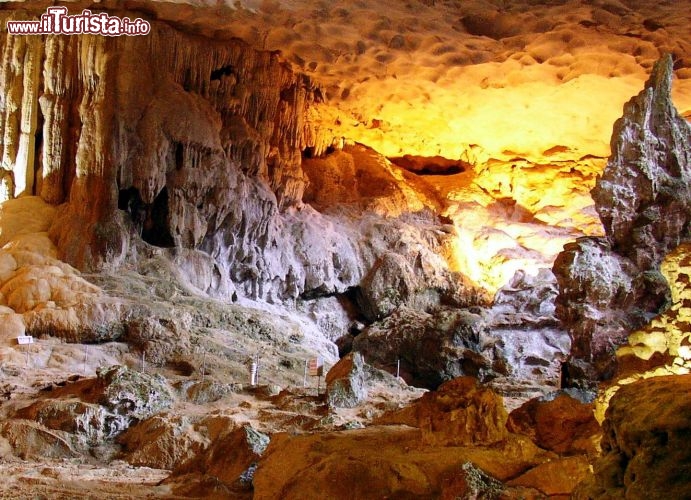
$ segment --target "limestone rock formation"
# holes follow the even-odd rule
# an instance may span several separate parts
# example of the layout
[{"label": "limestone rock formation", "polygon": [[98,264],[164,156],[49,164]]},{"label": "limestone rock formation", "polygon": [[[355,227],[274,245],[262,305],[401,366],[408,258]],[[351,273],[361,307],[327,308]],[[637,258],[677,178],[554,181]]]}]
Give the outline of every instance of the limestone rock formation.
[{"label": "limestone rock formation", "polygon": [[689,328],[689,313],[688,304],[691,288],[688,278],[691,274],[691,243],[683,243],[668,253],[661,265],[661,271],[671,288],[671,305],[669,309],[629,336],[627,344],[619,348],[616,353],[618,364],[617,379],[641,376],[646,373],[665,374],[682,374],[691,372],[691,332]]},{"label": "limestone rock formation", "polygon": [[685,498],[691,495],[691,485],[688,480],[691,467],[691,455],[688,445],[688,437],[691,430],[691,404],[688,397],[691,386],[691,375],[680,375],[648,378],[622,387],[611,399],[603,425],[602,456],[595,464],[593,476],[580,486],[573,497],[578,499],[627,498]]},{"label": "limestone rock formation", "polygon": [[528,435],[534,443],[542,448],[561,454],[571,455],[576,454],[587,454],[593,457],[597,452],[597,445],[600,435],[600,427],[593,414],[593,405],[589,403],[583,403],[565,393],[560,393],[552,400],[545,400],[538,398],[532,399],[510,413],[507,422],[507,429],[511,432]]},{"label": "limestone rock formation", "polygon": [[691,126],[678,112],[671,100],[673,65],[672,56],[668,54],[657,62],[643,92],[624,105],[624,115],[614,125],[611,148],[612,155],[601,177],[592,191],[592,195],[609,241],[614,251],[628,258],[641,270],[657,268],[666,254],[691,236],[689,225],[691,218]]},{"label": "limestone rock formation", "polygon": [[557,303],[557,314],[572,335],[574,361],[571,365],[574,378],[607,378],[613,375],[613,350],[624,342],[628,333],[641,326],[669,304],[669,288],[659,271],[659,266],[665,254],[681,242],[689,238],[688,223],[691,216],[691,194],[687,185],[691,176],[691,127],[678,113],[671,101],[672,57],[666,56],[657,62],[644,90],[625,105],[624,116],[615,123],[612,139],[612,156],[592,193],[607,236],[606,240],[585,239],[569,245],[555,261],[554,270],[559,282],[560,294]]},{"label": "limestone rock formation", "polygon": [[502,441],[507,437],[506,428],[507,415],[501,397],[490,389],[479,385],[476,379],[469,377],[460,377],[441,385],[437,391],[424,394],[418,405],[417,415],[424,443],[447,446],[459,446],[473,444],[488,445]]},{"label": "limestone rock formation", "polygon": [[356,406],[365,400],[368,394],[366,382],[366,376],[363,355],[357,352],[353,352],[344,357],[335,365],[330,369],[326,376],[326,395],[328,404],[332,407],[339,408],[351,408]]},{"label": "limestone rock formation", "polygon": [[[194,291],[232,301],[246,298],[281,304],[296,304],[344,294],[361,286],[367,315],[384,316],[400,303],[439,303],[440,299],[465,302],[463,278],[448,271],[450,236],[432,209],[438,203],[431,188],[364,146],[347,146],[315,128],[313,106],[323,101],[323,90],[309,78],[295,72],[274,52],[258,50],[236,39],[219,41],[192,34],[155,20],[147,37],[13,37],[2,33],[6,74],[0,82],[0,92],[13,96],[5,105],[1,131],[7,138],[2,164],[14,174],[8,197],[34,192],[50,203],[61,204],[47,229],[58,250],[56,255],[82,270],[116,269],[137,264],[157,249],[168,257],[176,273],[184,277]],[[383,301],[379,273],[395,260],[398,269],[411,269],[416,275],[399,300]],[[14,151],[14,142],[36,140],[30,150],[42,152],[40,160]],[[2,13],[2,20],[32,16],[30,5]],[[355,193],[339,187],[342,178],[354,183]],[[48,69],[41,79],[36,69],[42,60]],[[10,61],[24,57],[32,63],[25,67]],[[331,304],[329,313],[342,314],[342,307]],[[15,126],[20,114],[25,123]]]},{"label": "limestone rock formation", "polygon": [[562,364],[569,354],[571,347],[569,335],[562,327],[555,314],[555,301],[558,291],[555,277],[549,270],[543,268],[534,277],[523,271],[518,271],[510,281],[496,293],[492,307],[487,311],[487,324],[491,337],[495,339],[497,352],[500,360],[506,365],[506,373],[491,382],[493,387],[503,393],[505,397],[536,394],[545,394],[561,386]]},{"label": "limestone rock formation", "polygon": [[69,433],[62,431],[50,429],[37,422],[21,419],[12,419],[4,422],[0,428],[0,433],[17,456],[27,460],[43,460],[50,458],[63,459],[67,457],[75,457],[80,456]]},{"label": "limestone rock formation", "polygon": [[219,488],[230,497],[237,497],[252,490],[252,483],[257,463],[266,450],[271,438],[248,425],[235,429],[227,429],[219,435],[215,437],[208,447],[175,469],[168,482],[176,485],[175,489],[177,493],[187,496],[204,496],[210,494],[207,483],[218,483],[215,488]]},{"label": "limestone rock formation", "polygon": [[159,376],[153,376],[130,369],[124,366],[107,367],[97,372],[97,384],[100,394],[97,400],[99,404],[118,414],[124,414],[133,419],[141,420],[170,407],[174,401],[174,395],[164,378]]},{"label": "limestone rock formation", "polygon": [[460,488],[453,481],[465,471],[475,478],[494,477],[492,492],[496,493],[501,488],[497,485],[546,460],[534,446],[515,442],[497,443],[492,447],[479,448],[448,446],[435,447],[422,444],[420,430],[404,426],[390,425],[355,430],[292,436],[284,433],[274,436],[256,472],[254,480],[254,499],[323,497],[345,499],[369,498],[375,496],[436,498],[441,496],[444,490],[451,494]]},{"label": "limestone rock formation", "polygon": [[71,434],[70,440],[81,449],[105,444],[124,431],[134,422],[145,419],[170,407],[174,400],[173,393],[164,380],[131,370],[123,366],[115,366],[99,371],[97,379],[84,379],[51,391],[48,397],[39,399],[34,403],[16,412],[13,418],[31,420],[37,422],[46,428]]},{"label": "limestone rock formation", "polygon": [[418,387],[435,388],[443,382],[459,376],[468,375],[488,380],[495,374],[494,369],[502,370],[506,368],[501,362],[495,363],[495,344],[488,331],[481,310],[471,310],[443,308],[431,313],[400,307],[389,317],[368,327],[353,340],[353,349],[363,354],[368,363],[394,373],[399,359],[401,376],[409,383]]},{"label": "limestone rock formation", "polygon": [[197,431],[201,427],[192,419],[186,416],[174,416],[169,414],[161,413],[136,423],[119,435],[116,440],[122,447],[122,453],[129,464],[140,467],[147,467],[172,470],[201,453],[207,443],[203,436],[200,432],[186,432],[190,427]]},{"label": "limestone rock formation", "polygon": [[583,381],[610,378],[614,372],[614,353],[617,346],[623,344],[631,330],[638,328],[651,319],[655,312],[666,305],[669,297],[668,286],[659,272],[654,270],[643,272],[628,259],[611,250],[606,240],[593,238],[583,238],[565,246],[564,251],[556,258],[553,270],[559,285],[559,295],[556,300],[556,313],[572,337],[571,359],[566,364],[564,384],[577,384]]},{"label": "limestone rock formation", "polygon": [[506,483],[513,487],[525,487],[533,489],[548,497],[561,495],[570,496],[579,483],[585,479],[590,471],[588,458],[582,455],[566,457],[551,460],[539,465],[517,478]]}]

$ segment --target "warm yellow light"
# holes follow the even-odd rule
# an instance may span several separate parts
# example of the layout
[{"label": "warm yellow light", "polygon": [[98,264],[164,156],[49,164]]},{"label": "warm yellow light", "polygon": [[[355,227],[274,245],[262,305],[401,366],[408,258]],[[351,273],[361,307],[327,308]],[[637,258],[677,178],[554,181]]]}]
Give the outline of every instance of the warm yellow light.
[{"label": "warm yellow light", "polygon": [[[601,393],[596,403],[596,418],[602,422],[610,399],[620,387],[640,379],[669,375],[678,375],[691,373],[691,308],[685,306],[691,298],[691,284],[688,279],[691,274],[691,244],[683,244],[667,255],[661,266],[661,271],[670,285],[673,304],[668,311],[653,320],[644,328],[631,334],[628,339],[628,344],[619,348],[616,353],[623,374]],[[629,367],[644,366],[648,364],[648,368],[639,372],[634,371]],[[651,361],[656,353],[661,361],[655,363]]]}]

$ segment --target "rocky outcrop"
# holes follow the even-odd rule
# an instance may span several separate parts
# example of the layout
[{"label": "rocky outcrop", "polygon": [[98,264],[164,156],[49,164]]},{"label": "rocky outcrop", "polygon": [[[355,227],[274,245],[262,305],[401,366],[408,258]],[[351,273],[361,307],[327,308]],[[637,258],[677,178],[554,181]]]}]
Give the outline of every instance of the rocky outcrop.
[{"label": "rocky outcrop", "polygon": [[428,444],[447,446],[480,445],[489,445],[503,441],[507,437],[506,428],[507,415],[500,396],[490,389],[482,386],[473,377],[460,377],[441,385],[437,391],[424,394],[417,407],[417,414],[423,441]]},{"label": "rocky outcrop", "polygon": [[672,55],[666,55],[656,64],[643,92],[625,105],[624,114],[614,125],[611,145],[612,155],[603,173],[592,192],[595,205],[613,250],[629,259],[641,270],[656,268],[668,252],[690,237],[689,226],[691,219],[691,126],[677,111],[671,99],[673,68]]},{"label": "rocky outcrop", "polygon": [[170,407],[174,400],[174,395],[164,380],[131,370],[123,366],[115,366],[105,369],[99,370],[97,379],[85,379],[51,391],[50,397],[41,399],[15,413],[15,418],[35,421],[49,429],[69,433],[75,443],[84,448],[100,444],[112,439],[124,431],[133,423],[147,418]]},{"label": "rocky outcrop", "polygon": [[553,270],[559,285],[559,295],[556,300],[556,313],[570,333],[572,340],[571,357],[565,364],[563,383],[567,386],[581,384],[588,380],[610,378],[616,369],[614,354],[616,347],[624,343],[629,333],[649,321],[655,313],[667,303],[669,296],[669,288],[660,272],[652,270],[643,272],[628,259],[611,250],[605,239],[583,238],[565,246],[564,251],[556,258]]},{"label": "rocky outcrop", "polygon": [[[431,209],[437,203],[430,187],[362,145],[342,148],[343,144],[315,131],[311,106],[323,101],[323,90],[307,77],[294,73],[276,52],[257,50],[237,39],[221,41],[194,35],[160,21],[154,21],[147,37],[14,37],[2,34],[4,72],[0,92],[10,97],[0,111],[5,144],[2,154],[8,198],[32,191],[50,203],[62,203],[48,231],[60,258],[83,270],[115,269],[151,253],[151,247],[159,246],[195,290],[231,301],[243,297],[275,303],[290,303],[343,294],[362,285],[366,315],[380,318],[401,303],[438,303],[442,300],[462,301],[466,285],[447,268],[450,236]],[[380,275],[394,262],[396,271],[409,268],[415,277],[397,299],[388,302],[382,288],[393,288]],[[29,6],[3,12],[1,21],[33,15]],[[313,203],[323,214],[303,202]],[[46,68],[41,79],[39,66]]]},{"label": "rocky outcrop", "polygon": [[209,446],[175,469],[166,482],[174,486],[176,493],[186,496],[205,496],[213,493],[208,488],[208,483],[217,483],[216,488],[220,488],[230,498],[237,498],[241,495],[252,491],[252,484],[257,464],[270,442],[270,438],[248,425],[235,429],[227,429],[213,439]]},{"label": "rocky outcrop", "polygon": [[[122,453],[128,463],[134,466],[172,470],[191,459],[202,451],[207,443],[193,419],[185,416],[162,414],[158,414],[132,425],[124,432],[117,437],[117,443],[122,446]],[[198,432],[184,432],[191,427]]]},{"label": "rocky outcrop", "polygon": [[[587,457],[580,455],[568,457],[564,457],[551,460],[539,465],[517,478],[507,482],[508,486],[530,488],[538,491],[547,497],[563,495],[568,498],[580,482],[587,477],[590,470],[590,465]],[[526,498],[520,494],[517,498]]]},{"label": "rocky outcrop", "polygon": [[666,374],[683,374],[691,372],[691,330],[689,326],[689,311],[688,306],[691,295],[691,285],[688,280],[691,275],[691,243],[684,243],[666,255],[661,265],[661,271],[671,288],[671,305],[669,309],[629,336],[627,344],[619,348],[616,353],[618,364],[617,379],[640,376],[645,373]]},{"label": "rocky outcrop", "polygon": [[427,312],[408,306],[398,306],[390,316],[367,327],[359,334],[351,338],[352,349],[363,353],[369,363],[393,373],[398,367],[402,377],[409,383],[421,387],[436,388],[441,382],[469,374],[489,383],[506,397],[523,399],[548,393],[561,386],[562,364],[570,351],[570,338],[555,315],[555,298],[558,292],[555,277],[547,268],[532,276],[523,271],[517,272],[511,281],[499,290],[491,307],[470,307],[462,309],[443,307],[429,307]]},{"label": "rocky outcrop", "polygon": [[688,498],[691,494],[691,486],[688,479],[691,466],[691,455],[687,440],[691,429],[691,404],[688,397],[691,386],[691,375],[648,378],[622,387],[611,399],[603,425],[602,456],[595,464],[593,475],[579,487],[573,498],[580,499],[629,498],[635,499],[654,498]]},{"label": "rocky outcrop", "polygon": [[476,488],[496,494],[503,489],[501,483],[542,462],[546,458],[530,443],[517,442],[497,443],[490,447],[427,446],[421,443],[420,431],[409,427],[393,425],[346,431],[300,435],[279,434],[272,437],[271,443],[257,469],[254,480],[254,499],[291,498],[312,498],[321,497],[347,499],[370,498],[375,491],[377,496],[437,498],[455,498],[468,484],[458,484],[459,474],[467,477],[470,482],[471,491]]},{"label": "rocky outcrop", "polygon": [[504,371],[506,367],[498,356],[494,338],[489,335],[482,311],[478,309],[473,312],[469,310],[444,308],[431,313],[400,307],[389,317],[368,327],[353,340],[353,350],[363,353],[368,363],[394,373],[400,360],[400,375],[410,384],[427,388],[436,388],[443,382],[460,376],[469,375],[486,380],[497,374],[495,370]]},{"label": "rocky outcrop", "polygon": [[555,299],[558,293],[556,279],[549,269],[541,269],[535,276],[519,270],[510,281],[496,293],[493,306],[487,311],[487,326],[492,338],[496,339],[496,349],[500,359],[506,366],[505,374],[493,380],[490,384],[505,396],[522,398],[535,394],[544,394],[560,387],[562,363],[567,357],[571,347],[569,335],[562,327],[555,314]]},{"label": "rocky outcrop", "polygon": [[612,377],[614,348],[623,343],[630,332],[648,321],[669,303],[669,288],[659,271],[659,266],[666,253],[690,236],[688,226],[691,219],[691,192],[688,187],[691,176],[691,128],[675,109],[671,99],[672,58],[666,55],[656,64],[644,90],[625,105],[623,117],[615,123],[611,145],[612,155],[592,194],[607,235],[606,239],[583,239],[565,247],[565,251],[556,259],[554,266],[560,289],[557,305],[557,314],[569,330],[573,338],[571,377],[599,379]]},{"label": "rocky outcrop", "polygon": [[562,455],[587,454],[594,457],[598,450],[597,444],[600,437],[600,427],[594,416],[592,403],[583,403],[562,392],[552,399],[532,399],[510,413],[507,422],[507,429],[511,432],[527,435],[538,446]]},{"label": "rocky outcrop", "polygon": [[364,362],[362,354],[355,352],[347,355],[339,360],[339,362],[330,369],[326,376],[326,395],[329,406],[336,408],[350,408],[355,407],[366,399],[368,394],[366,383],[366,376]]}]

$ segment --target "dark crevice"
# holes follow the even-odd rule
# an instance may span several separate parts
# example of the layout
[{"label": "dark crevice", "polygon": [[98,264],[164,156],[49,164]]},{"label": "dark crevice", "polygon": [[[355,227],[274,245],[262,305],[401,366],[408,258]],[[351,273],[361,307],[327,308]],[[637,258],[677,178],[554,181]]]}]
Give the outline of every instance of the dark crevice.
[{"label": "dark crevice", "polygon": [[453,175],[465,172],[472,169],[472,165],[462,160],[452,160],[439,156],[429,157],[409,155],[401,157],[394,157],[388,158],[392,163],[412,173],[419,175]]},{"label": "dark crevice", "polygon": [[138,190],[132,186],[128,188],[119,190],[118,199],[118,208],[128,213],[137,230],[137,233],[141,235],[144,223],[146,219],[147,212],[147,208],[142,200]]},{"label": "dark crevice", "polygon": [[169,228],[169,218],[168,195],[167,188],[164,187],[154,200],[153,204],[146,209],[146,217],[143,224],[142,239],[152,245],[165,248],[174,247],[174,241]]},{"label": "dark crevice", "polygon": [[33,181],[31,188],[31,194],[35,196],[39,194],[38,189],[38,182],[43,166],[43,151],[44,143],[43,130],[44,118],[39,105],[37,116],[37,123],[35,136],[34,153],[34,163],[33,168],[34,172]]},{"label": "dark crevice", "polygon": [[176,170],[181,170],[184,166],[184,145],[181,143],[176,143],[175,150],[175,164]]},{"label": "dark crevice", "polygon": [[336,148],[332,146],[328,146],[321,154],[317,154],[316,148],[312,146],[307,146],[302,152],[302,158],[305,159],[322,158],[330,155],[336,152]]},{"label": "dark crevice", "polygon": [[210,80],[220,80],[224,76],[230,76],[234,74],[234,69],[232,65],[227,65],[212,71],[210,75]]}]

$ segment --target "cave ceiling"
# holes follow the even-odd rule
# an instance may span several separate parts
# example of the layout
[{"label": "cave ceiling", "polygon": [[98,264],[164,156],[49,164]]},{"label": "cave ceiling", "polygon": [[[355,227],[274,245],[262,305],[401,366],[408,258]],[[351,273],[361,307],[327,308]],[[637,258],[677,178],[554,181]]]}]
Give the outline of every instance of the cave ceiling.
[{"label": "cave ceiling", "polygon": [[[623,104],[640,90],[653,64],[664,53],[672,53],[675,63],[674,102],[683,115],[691,116],[691,12],[686,1],[618,0],[410,0],[404,1],[224,0],[105,0],[101,2],[74,2],[74,6],[134,11],[175,24],[179,29],[214,38],[240,38],[260,49],[276,51],[298,71],[307,74],[323,87],[324,101],[317,111],[321,127],[335,138],[364,143],[391,158],[406,155],[437,156],[478,162],[519,157],[538,162],[608,155],[612,123],[620,116]],[[34,8],[45,2],[30,2]]]},{"label": "cave ceiling", "polygon": [[539,162],[608,155],[612,123],[620,116],[623,104],[640,90],[655,60],[665,51],[674,55],[676,75],[673,100],[683,115],[691,116],[691,14],[687,2],[594,0],[479,0],[457,1],[441,0],[373,1],[242,0],[224,2],[125,2],[128,8],[141,8],[207,36],[219,37],[236,36],[259,48],[278,51],[296,70],[309,75],[323,87],[325,101],[318,111],[323,129],[332,131],[334,137],[365,143],[387,156],[417,155],[467,159],[472,162],[520,157]]}]

